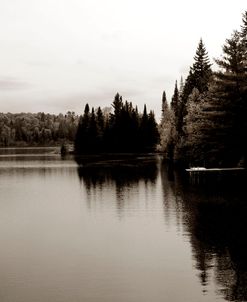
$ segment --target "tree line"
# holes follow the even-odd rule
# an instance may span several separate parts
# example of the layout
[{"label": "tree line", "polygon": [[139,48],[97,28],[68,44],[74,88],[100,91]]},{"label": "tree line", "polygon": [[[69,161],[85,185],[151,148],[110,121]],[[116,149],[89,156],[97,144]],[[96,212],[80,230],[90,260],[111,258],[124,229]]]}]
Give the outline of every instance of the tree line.
[{"label": "tree line", "polygon": [[103,114],[101,109],[99,106],[96,111],[92,107],[91,111],[87,103],[85,107],[84,114],[80,116],[75,141],[75,150],[76,154],[106,152],[116,152],[120,153],[131,152],[150,152],[155,151],[157,143],[159,142],[159,135],[158,128],[153,111],[148,112],[145,104],[142,115],[138,111],[138,107],[127,101],[123,102],[122,97],[117,93],[112,104],[113,109],[113,113]]},{"label": "tree line", "polygon": [[11,113],[0,113],[0,146],[4,147],[13,146],[26,146],[59,144],[64,141],[73,143],[77,128],[79,116],[72,112],[68,111],[65,115],[61,114],[57,115],[51,114],[46,114],[42,112],[38,113],[19,113],[15,114]]},{"label": "tree line", "polygon": [[166,158],[174,162],[192,166],[200,165],[205,166],[229,166],[246,165],[247,153],[247,37],[247,12],[244,12],[242,20],[242,24],[240,30],[235,30],[231,36],[225,42],[222,49],[223,53],[219,59],[214,59],[219,69],[213,72],[205,45],[201,39],[197,48],[193,64],[185,81],[182,78],[179,86],[176,81],[172,101],[168,104],[165,92],[163,93],[162,104],[162,118],[159,127],[161,137],[161,141],[158,150],[164,152]]},{"label": "tree line", "polygon": [[80,117],[73,112],[69,112],[65,115],[61,114],[57,115],[41,113],[21,113],[17,114],[7,113],[0,113],[0,146],[33,145],[46,145],[57,144],[65,141],[74,143],[76,153],[119,152],[151,152],[157,150],[163,153],[170,161],[190,166],[229,166],[246,165],[247,153],[247,17],[247,11],[243,15],[241,26],[239,30],[235,30],[222,47],[222,56],[215,60],[219,70],[213,71],[205,45],[200,39],[193,62],[185,81],[181,78],[180,84],[176,81],[171,102],[168,103],[165,92],[163,92],[162,103],[162,116],[158,129],[153,110],[148,113],[145,105],[142,113],[128,101],[123,101],[120,95],[116,94],[112,104],[112,110],[104,110],[99,107],[95,109],[86,104],[84,112]]}]

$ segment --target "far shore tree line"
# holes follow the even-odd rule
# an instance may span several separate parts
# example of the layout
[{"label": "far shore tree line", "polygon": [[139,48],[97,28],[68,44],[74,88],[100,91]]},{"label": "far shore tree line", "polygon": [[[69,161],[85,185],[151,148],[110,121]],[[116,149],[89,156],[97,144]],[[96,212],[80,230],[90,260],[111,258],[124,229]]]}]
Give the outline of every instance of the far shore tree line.
[{"label": "far shore tree line", "polygon": [[0,147],[23,146],[40,146],[58,145],[62,142],[73,142],[76,134],[79,116],[72,112],[68,111],[65,115],[61,114],[57,115],[51,114],[46,114],[42,112],[38,113],[0,113]]},{"label": "far shore tree line", "polygon": [[214,60],[218,66],[218,71],[212,71],[212,64],[209,59],[207,51],[202,39],[200,39],[187,79],[175,83],[174,91],[171,101],[167,102],[165,90],[162,97],[162,117],[158,126],[156,122],[153,111],[147,112],[146,104],[141,114],[131,102],[123,101],[121,96],[117,93],[110,108],[91,108],[86,104],[83,115],[79,116],[72,112],[57,115],[40,113],[35,114],[29,113],[14,114],[10,113],[0,113],[0,146],[33,145],[46,145],[73,142],[76,154],[107,152],[147,152],[160,151],[169,161],[190,166],[246,166],[247,152],[247,10],[243,15],[241,27],[233,32],[223,45],[221,58]]}]

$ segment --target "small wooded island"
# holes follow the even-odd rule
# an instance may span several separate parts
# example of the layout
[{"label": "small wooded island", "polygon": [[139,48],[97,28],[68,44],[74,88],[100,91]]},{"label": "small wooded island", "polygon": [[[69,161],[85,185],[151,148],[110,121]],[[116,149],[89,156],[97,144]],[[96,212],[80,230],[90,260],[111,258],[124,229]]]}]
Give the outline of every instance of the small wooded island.
[{"label": "small wooded island", "polygon": [[147,112],[146,105],[140,114],[138,108],[128,101],[123,101],[122,97],[117,93],[111,107],[91,109],[87,103],[83,115],[79,116],[72,112],[57,115],[41,113],[22,113],[18,114],[6,113],[0,113],[0,146],[61,145],[65,143],[74,143],[75,154],[96,153],[104,152],[113,153],[152,152],[156,151],[162,152],[168,160],[188,166],[217,167],[233,167],[246,166],[247,146],[247,12],[244,12],[240,29],[235,31],[224,43],[222,56],[215,60],[219,70],[213,71],[204,43],[201,38],[186,80],[181,79],[179,86],[176,80],[173,97],[168,104],[164,90],[162,100],[162,116],[159,125],[155,120],[154,111]]},{"label": "small wooded island", "polygon": [[110,152],[108,153],[145,152],[154,152],[159,141],[159,134],[157,124],[154,116],[154,112],[147,113],[146,104],[144,107],[143,113],[139,114],[137,106],[134,109],[133,104],[127,101],[124,104],[121,96],[117,93],[112,105],[114,110],[114,112],[104,117],[100,106],[97,110],[96,115],[93,107],[90,114],[89,104],[86,104],[84,114],[79,120],[77,132],[75,138],[75,154],[89,153]]}]

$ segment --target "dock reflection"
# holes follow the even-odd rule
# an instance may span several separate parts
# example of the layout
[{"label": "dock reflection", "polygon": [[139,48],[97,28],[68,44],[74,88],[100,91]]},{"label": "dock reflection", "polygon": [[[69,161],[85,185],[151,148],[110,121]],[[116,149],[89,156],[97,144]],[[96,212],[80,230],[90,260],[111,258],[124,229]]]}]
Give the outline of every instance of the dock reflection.
[{"label": "dock reflection", "polygon": [[166,165],[163,165],[161,172],[164,201],[164,210],[166,214],[166,221],[171,213],[176,213],[176,221],[179,229],[183,228],[183,232],[189,237],[191,245],[193,258],[195,262],[195,267],[204,292],[207,292],[207,288],[210,283],[216,283],[218,294],[228,301],[247,301],[247,236],[247,221],[246,217],[247,213],[247,192],[242,184],[233,182],[230,184],[227,178],[227,187],[222,181],[220,186],[211,186],[207,185],[195,186],[190,184],[177,173],[174,171],[172,176]]}]

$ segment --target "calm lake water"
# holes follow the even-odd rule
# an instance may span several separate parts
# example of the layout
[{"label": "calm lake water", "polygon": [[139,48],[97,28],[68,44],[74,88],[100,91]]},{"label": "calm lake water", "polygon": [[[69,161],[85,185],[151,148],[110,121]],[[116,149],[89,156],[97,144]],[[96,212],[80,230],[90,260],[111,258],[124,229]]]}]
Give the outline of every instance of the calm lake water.
[{"label": "calm lake water", "polygon": [[84,166],[80,169],[72,157],[62,159],[55,148],[0,149],[0,302],[8,302],[140,302],[187,301],[191,302],[210,301],[247,301],[247,249],[246,245],[247,219],[246,192],[238,187],[203,188],[193,187],[181,181],[179,176],[168,170],[159,156],[142,156],[127,158],[87,158],[82,159]]}]

